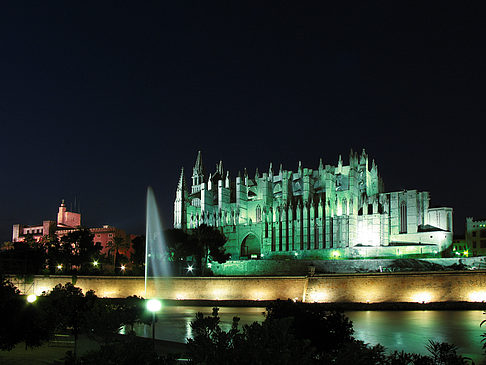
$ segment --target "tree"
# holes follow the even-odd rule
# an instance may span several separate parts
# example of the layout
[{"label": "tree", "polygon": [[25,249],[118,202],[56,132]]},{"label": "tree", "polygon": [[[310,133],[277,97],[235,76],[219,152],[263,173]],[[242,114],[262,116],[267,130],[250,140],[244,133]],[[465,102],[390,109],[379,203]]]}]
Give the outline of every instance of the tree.
[{"label": "tree", "polygon": [[266,320],[270,321],[278,319],[288,318],[292,318],[292,325],[290,331],[297,337],[309,340],[318,353],[323,353],[338,350],[343,346],[354,341],[352,323],[342,312],[323,310],[321,306],[317,303],[310,303],[294,302],[290,300],[286,301],[277,300],[271,303],[267,308]]},{"label": "tree", "polygon": [[188,239],[184,247],[185,253],[189,253],[194,257],[201,276],[204,276],[209,261],[215,261],[219,263],[223,263],[227,261],[230,256],[228,253],[225,253],[224,245],[228,239],[217,229],[203,224],[190,232]]},{"label": "tree", "polygon": [[164,232],[164,235],[167,247],[169,260],[173,261],[177,261],[184,260],[188,257],[193,255],[194,251],[191,246],[189,241],[190,237],[187,233],[180,229],[169,229]]},{"label": "tree", "polygon": [[145,255],[146,243],[145,236],[137,236],[132,240],[132,244],[133,252],[131,256],[131,261],[134,266],[138,268],[144,265],[145,261]]},{"label": "tree", "polygon": [[107,246],[109,247],[109,251],[113,258],[113,261],[114,273],[116,273],[117,266],[118,262],[119,250],[121,249],[125,249],[129,248],[129,244],[124,238],[117,236],[115,236],[112,241],[107,242]]},{"label": "tree", "polygon": [[57,235],[53,234],[54,235],[44,236],[39,242],[46,255],[46,265],[50,273],[55,273],[56,267],[60,264],[67,264],[66,258],[63,252],[61,244]]},{"label": "tree", "polygon": [[15,345],[21,342],[25,342],[26,348],[40,346],[44,341],[48,340],[49,335],[50,325],[43,307],[36,304],[39,303],[28,303],[15,286],[7,280],[1,277],[0,286],[0,320],[2,324],[0,327],[0,350],[9,350],[13,349]]},{"label": "tree", "polygon": [[16,320],[19,316],[22,303],[20,298],[19,291],[12,283],[2,277],[0,285],[0,312],[2,325],[0,327],[0,350],[11,350],[20,341],[22,336],[20,331],[20,327],[17,325]]},{"label": "tree", "polygon": [[6,273],[21,275],[32,275],[40,273],[45,264],[46,256],[46,252],[42,248],[39,242],[37,242],[32,235],[26,235],[24,241],[12,243],[13,249],[4,250],[0,251],[1,270]]},{"label": "tree", "polygon": [[71,232],[61,238],[61,255],[67,260],[70,267],[75,266],[79,268],[90,263],[92,259],[98,256],[101,250],[101,244],[93,242],[94,235],[88,228],[81,228]]},{"label": "tree", "polygon": [[87,315],[94,304],[97,298],[93,291],[88,291],[85,296],[80,288],[76,287],[71,283],[67,283],[64,285],[60,284],[56,285],[50,293],[46,297],[47,309],[51,323],[54,323],[57,330],[66,330],[70,329],[74,337],[75,342],[74,353],[76,357],[77,347],[77,341],[81,330],[85,327]]},{"label": "tree", "polygon": [[204,317],[202,313],[196,313],[196,319],[190,324],[193,331],[193,339],[188,339],[188,345],[190,357],[195,364],[243,364],[247,365],[254,364],[308,364],[312,359],[313,351],[309,346],[309,341],[298,339],[290,333],[290,320],[285,319],[266,321],[262,323],[255,322],[250,325],[245,325],[241,331],[238,327],[239,318],[234,317],[232,327],[228,332],[221,329],[218,308],[214,308],[211,316]]}]

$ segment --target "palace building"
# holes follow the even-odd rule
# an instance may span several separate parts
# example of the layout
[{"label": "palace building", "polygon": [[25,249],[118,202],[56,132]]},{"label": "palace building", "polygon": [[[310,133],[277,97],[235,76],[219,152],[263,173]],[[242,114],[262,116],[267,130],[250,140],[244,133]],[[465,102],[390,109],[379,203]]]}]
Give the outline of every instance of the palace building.
[{"label": "palace building", "polygon": [[192,185],[187,189],[183,168],[177,187],[174,208],[174,227],[189,230],[203,224],[219,228],[228,239],[225,247],[233,260],[244,259],[298,258],[317,259],[434,256],[449,248],[453,239],[452,208],[443,207],[435,208],[430,207],[430,193],[413,190],[386,192],[375,161],[370,162],[367,153],[363,150],[361,154],[351,151],[348,165],[344,165],[340,155],[336,166],[323,163],[322,158],[316,169],[303,167],[300,162],[296,171],[285,170],[281,165],[275,172],[271,163],[267,172],[259,173],[257,169],[253,178],[245,171],[232,180],[220,161],[213,172],[206,176],[203,166],[201,152],[199,152],[192,173]]},{"label": "palace building", "polygon": [[[17,224],[13,225],[12,236],[12,242],[24,242],[28,234],[38,242],[46,236],[57,235],[59,239],[64,236],[81,228],[81,213],[68,210],[63,199],[57,212],[57,221],[49,220],[44,220],[42,224],[36,225],[31,225]],[[124,248],[120,248],[119,252],[130,258],[131,249],[127,248],[130,244],[130,236],[124,230],[108,225],[104,225],[100,227],[89,228],[90,232],[94,235],[93,240],[94,243],[98,243],[102,246],[101,254],[108,254],[112,243],[116,236],[120,238],[125,242]]]}]

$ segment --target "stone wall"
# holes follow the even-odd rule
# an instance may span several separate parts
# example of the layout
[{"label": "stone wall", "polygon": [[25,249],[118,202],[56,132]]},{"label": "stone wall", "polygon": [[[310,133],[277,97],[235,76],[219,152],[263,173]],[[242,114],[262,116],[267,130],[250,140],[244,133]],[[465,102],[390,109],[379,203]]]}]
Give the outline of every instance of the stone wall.
[{"label": "stone wall", "polygon": [[[134,295],[148,298],[157,295],[158,297],[168,299],[234,300],[262,300],[285,299],[289,298],[302,300],[304,296],[304,290],[307,280],[305,276],[289,277],[264,277],[246,278],[242,277],[222,278],[177,277],[169,278],[149,279],[147,285],[147,293],[145,293],[145,282],[143,277],[110,277],[78,276],[73,284],[82,289],[84,293],[89,290],[94,290],[99,297],[109,297],[122,298]],[[36,276],[32,286],[25,286],[27,293],[33,292],[37,295],[47,292],[60,283],[72,282],[72,276]],[[22,286],[18,287],[22,292]]]},{"label": "stone wall", "polygon": [[486,268],[486,262],[484,257],[472,257],[468,258],[434,258],[415,260],[399,259],[398,261],[394,259],[385,259],[333,260],[313,260],[297,259],[267,260],[241,260],[229,261],[224,264],[213,263],[211,268],[215,275],[220,276],[275,275],[308,275],[311,267],[313,266],[316,274],[337,273],[351,273],[370,272],[391,271],[398,262],[404,270],[413,271],[426,269],[433,270],[431,266],[435,266],[439,265],[445,268],[452,265],[464,264],[468,269]]},{"label": "stone wall", "polygon": [[[274,277],[251,277],[173,278],[149,280],[146,295],[144,277],[77,277],[74,284],[84,291],[94,290],[99,297],[125,297],[133,295],[152,298],[157,291],[158,297],[166,299],[225,300],[257,300],[292,299],[313,302],[427,302],[462,301],[481,302],[486,300],[486,271],[477,270],[473,271],[456,271],[400,273],[332,274],[312,276]],[[25,294],[33,292],[38,295],[53,288],[58,283],[64,284],[73,280],[68,276],[36,276],[32,285],[18,286]]]}]

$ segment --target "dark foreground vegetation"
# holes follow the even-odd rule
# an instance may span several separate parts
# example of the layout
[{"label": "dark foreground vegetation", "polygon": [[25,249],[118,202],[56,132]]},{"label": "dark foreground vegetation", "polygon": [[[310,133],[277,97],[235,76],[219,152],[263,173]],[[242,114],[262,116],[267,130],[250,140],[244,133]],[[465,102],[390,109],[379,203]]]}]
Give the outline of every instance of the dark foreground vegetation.
[{"label": "dark foreground vegetation", "polygon": [[[355,339],[351,322],[343,313],[332,310],[325,310],[319,305],[288,301],[277,301],[268,304],[264,322],[238,326],[239,319],[235,316],[231,330],[225,331],[221,328],[217,307],[209,317],[199,312],[192,323],[193,339],[188,340],[185,353],[179,355],[155,353],[152,341],[135,336],[130,330],[136,322],[150,323],[151,318],[145,309],[145,302],[142,298],[132,297],[120,300],[99,299],[91,290],[85,294],[72,284],[58,285],[49,293],[41,297],[34,303],[28,303],[12,284],[2,279],[0,290],[0,312],[2,324],[0,328],[0,349],[7,352],[20,343],[25,343],[26,348],[38,346],[48,341],[54,333],[70,333],[74,339],[74,348],[65,355],[65,364],[178,364],[182,359],[194,364],[338,364],[428,365],[471,364],[470,360],[460,355],[454,345],[423,340],[429,355],[400,352],[387,353],[382,345],[371,346]],[[78,355],[77,340],[81,334],[88,336],[100,344],[99,350]],[[123,325],[128,335],[118,335]]]}]

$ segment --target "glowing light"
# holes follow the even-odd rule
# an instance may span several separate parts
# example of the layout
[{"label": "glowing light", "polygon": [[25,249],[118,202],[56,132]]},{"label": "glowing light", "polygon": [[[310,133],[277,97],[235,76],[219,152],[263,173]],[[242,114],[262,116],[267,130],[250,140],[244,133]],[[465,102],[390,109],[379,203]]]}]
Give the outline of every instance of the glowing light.
[{"label": "glowing light", "polygon": [[295,252],[294,255],[297,256],[298,256],[298,252]]},{"label": "glowing light", "polygon": [[160,300],[156,299],[149,299],[146,304],[146,308],[151,312],[157,312],[161,310],[162,306],[162,304]]},{"label": "glowing light", "polygon": [[[193,270],[193,266],[192,265],[188,265],[187,270],[188,272],[192,272]],[[209,267],[209,264],[208,265]]]},{"label": "glowing light", "polygon": [[486,291],[480,291],[476,292],[473,292],[469,294],[469,300],[472,302],[485,302],[486,300]]},{"label": "glowing light", "polygon": [[220,300],[223,296],[224,298],[224,290],[220,289],[217,289],[213,291],[213,295],[216,300]]},{"label": "glowing light", "polygon": [[252,296],[254,300],[260,301],[261,299],[262,301],[265,296],[265,293],[264,292],[256,291],[258,292],[254,292]]},{"label": "glowing light", "polygon": [[93,261],[93,266],[97,267],[98,265],[98,261],[94,260],[96,261]]},{"label": "glowing light", "polygon": [[121,265],[120,269],[123,271],[127,268],[126,267],[125,265]]},{"label": "glowing light", "polygon": [[64,265],[60,264],[58,266],[57,264],[57,269],[60,270],[62,270],[63,266]]},{"label": "glowing light", "polygon": [[318,292],[313,292],[309,294],[310,301],[315,302],[324,302],[328,296],[326,292],[320,291]]},{"label": "glowing light", "polygon": [[468,257],[468,250],[465,250],[463,253],[464,256]]},{"label": "glowing light", "polygon": [[332,253],[332,257],[336,259],[337,257],[338,259],[340,255],[339,251],[333,251]]},{"label": "glowing light", "polygon": [[28,303],[32,303],[36,301],[37,300],[37,296],[35,294],[31,294],[29,295],[28,295],[26,299]]},{"label": "glowing light", "polygon": [[432,299],[432,295],[428,292],[419,292],[412,296],[412,300],[415,302],[422,303],[429,303],[431,300]]}]

